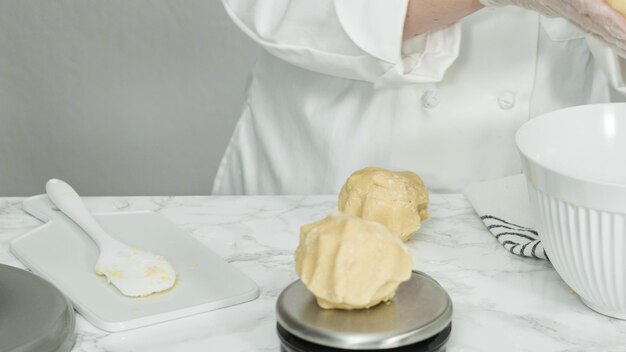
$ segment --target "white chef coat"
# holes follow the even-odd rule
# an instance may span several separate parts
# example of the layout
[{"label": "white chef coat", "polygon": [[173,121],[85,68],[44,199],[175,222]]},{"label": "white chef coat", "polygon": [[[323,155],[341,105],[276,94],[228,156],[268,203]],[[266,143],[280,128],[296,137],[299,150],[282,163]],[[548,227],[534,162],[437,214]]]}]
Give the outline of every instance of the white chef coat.
[{"label": "white chef coat", "polygon": [[403,26],[408,0],[223,0],[227,12],[243,31],[267,50],[252,71],[242,114],[220,165],[213,188],[213,194],[335,194],[353,171],[369,165],[417,172],[432,191],[460,191],[469,182],[496,178],[522,172],[514,140],[515,130],[528,119],[552,110],[574,105],[622,100],[624,89],[621,61],[612,51],[565,20],[544,18],[534,12],[514,7],[481,10],[450,27],[402,42]]}]

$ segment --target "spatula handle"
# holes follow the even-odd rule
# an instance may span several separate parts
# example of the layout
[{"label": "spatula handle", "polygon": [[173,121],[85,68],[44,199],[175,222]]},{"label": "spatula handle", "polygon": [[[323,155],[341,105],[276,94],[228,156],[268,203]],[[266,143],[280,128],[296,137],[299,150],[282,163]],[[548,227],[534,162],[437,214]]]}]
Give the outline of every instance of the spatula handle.
[{"label": "spatula handle", "polygon": [[56,179],[50,179],[46,184],[46,192],[51,201],[66,215],[82,228],[97,244],[102,252],[105,246],[112,245],[115,240],[109,236],[95,220],[80,198],[76,191],[68,184],[63,181]]}]

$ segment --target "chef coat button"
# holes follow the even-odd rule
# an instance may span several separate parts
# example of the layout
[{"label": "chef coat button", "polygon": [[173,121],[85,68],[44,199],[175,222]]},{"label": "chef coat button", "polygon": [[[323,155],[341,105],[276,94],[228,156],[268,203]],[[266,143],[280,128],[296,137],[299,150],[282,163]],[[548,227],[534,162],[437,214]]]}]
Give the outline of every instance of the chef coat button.
[{"label": "chef coat button", "polygon": [[427,109],[431,109],[434,108],[439,105],[440,101],[438,92],[435,90],[426,90],[423,94],[421,99],[423,107]]},{"label": "chef coat button", "polygon": [[498,103],[501,109],[505,110],[509,110],[513,108],[515,105],[516,101],[516,97],[514,93],[509,91],[502,93],[498,98]]}]

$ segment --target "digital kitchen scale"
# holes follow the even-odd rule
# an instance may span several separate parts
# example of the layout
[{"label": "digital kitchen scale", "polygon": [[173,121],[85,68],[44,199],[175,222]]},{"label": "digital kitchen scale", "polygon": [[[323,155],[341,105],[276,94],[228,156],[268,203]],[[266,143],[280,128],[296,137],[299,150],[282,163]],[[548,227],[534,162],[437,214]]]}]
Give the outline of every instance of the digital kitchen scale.
[{"label": "digital kitchen scale", "polygon": [[410,279],[400,285],[394,298],[390,301],[368,309],[350,310],[326,310],[319,307],[315,298],[301,281],[294,282],[284,290],[278,299],[276,309],[278,323],[277,330],[281,343],[281,350],[288,352],[314,352],[321,351],[325,352],[382,350],[389,351],[440,352],[445,351],[445,346],[451,333],[452,301],[444,289],[431,277],[421,272],[414,271]]}]

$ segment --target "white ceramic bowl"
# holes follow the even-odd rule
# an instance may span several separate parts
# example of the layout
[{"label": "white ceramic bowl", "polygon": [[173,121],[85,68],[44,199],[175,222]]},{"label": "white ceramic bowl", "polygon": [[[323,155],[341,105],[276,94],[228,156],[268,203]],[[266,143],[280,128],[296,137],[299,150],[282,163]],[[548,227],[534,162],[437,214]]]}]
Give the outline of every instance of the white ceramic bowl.
[{"label": "white ceramic bowl", "polygon": [[574,107],[549,113],[528,121],[517,131],[516,142],[521,154],[528,185],[531,204],[545,249],[556,270],[568,285],[576,291],[586,305],[602,314],[626,320],[626,104],[603,104]]}]

